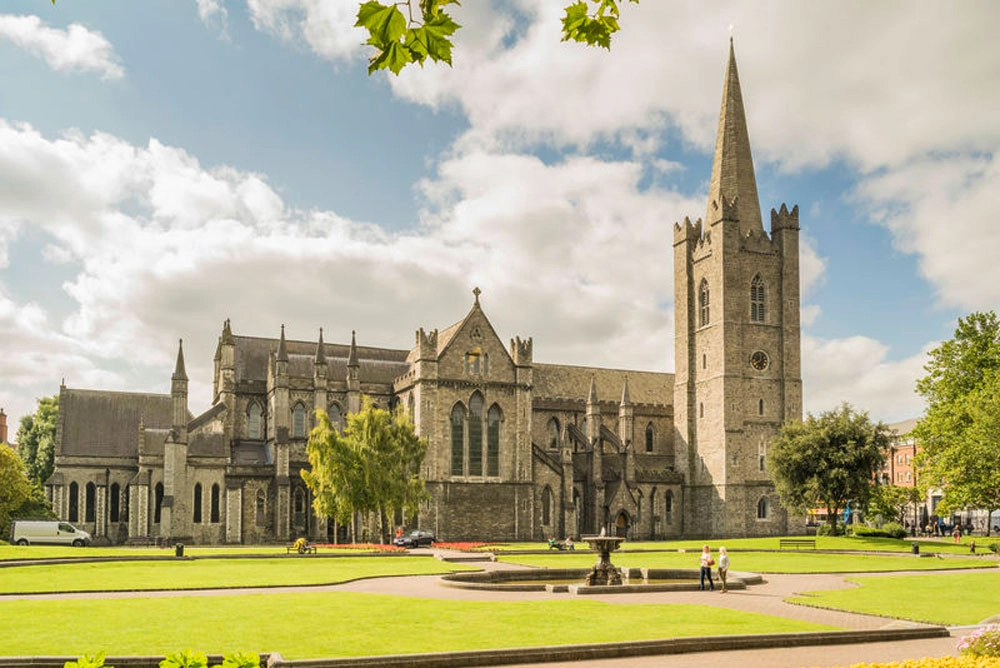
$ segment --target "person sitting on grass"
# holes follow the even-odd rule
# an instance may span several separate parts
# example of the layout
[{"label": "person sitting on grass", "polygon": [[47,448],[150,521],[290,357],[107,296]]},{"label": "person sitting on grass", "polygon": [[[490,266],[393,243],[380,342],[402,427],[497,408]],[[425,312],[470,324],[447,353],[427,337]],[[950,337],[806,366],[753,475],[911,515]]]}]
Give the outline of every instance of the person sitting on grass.
[{"label": "person sitting on grass", "polygon": [[548,542],[550,551],[552,549],[562,550],[566,549],[563,543],[557,542],[554,537],[550,537]]}]

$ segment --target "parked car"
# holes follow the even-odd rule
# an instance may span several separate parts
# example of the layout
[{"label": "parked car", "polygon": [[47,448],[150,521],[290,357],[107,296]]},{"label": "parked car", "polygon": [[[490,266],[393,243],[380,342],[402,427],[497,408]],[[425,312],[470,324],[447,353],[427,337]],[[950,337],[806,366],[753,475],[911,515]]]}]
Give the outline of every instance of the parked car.
[{"label": "parked car", "polygon": [[91,544],[91,535],[66,522],[51,520],[15,520],[12,525],[11,532],[11,542],[18,545],[41,544],[53,544],[70,545],[78,547]]},{"label": "parked car", "polygon": [[396,538],[395,537],[394,544],[401,547],[412,548],[432,545],[435,541],[434,533],[422,530],[415,530],[410,533]]}]

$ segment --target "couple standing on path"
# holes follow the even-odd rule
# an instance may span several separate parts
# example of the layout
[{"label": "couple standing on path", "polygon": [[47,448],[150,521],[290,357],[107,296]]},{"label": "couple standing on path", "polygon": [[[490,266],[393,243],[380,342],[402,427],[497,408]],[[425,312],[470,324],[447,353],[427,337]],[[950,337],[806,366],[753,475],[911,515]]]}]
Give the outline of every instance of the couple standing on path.
[{"label": "couple standing on path", "polygon": [[[712,579],[711,568],[715,563],[711,553],[710,547],[706,543],[703,547],[700,557],[700,590],[704,590],[706,578],[708,582],[710,590],[714,591],[714,583]],[[727,593],[727,573],[729,566],[729,559],[726,547],[719,547],[719,553],[718,572],[722,587],[721,593]]]}]

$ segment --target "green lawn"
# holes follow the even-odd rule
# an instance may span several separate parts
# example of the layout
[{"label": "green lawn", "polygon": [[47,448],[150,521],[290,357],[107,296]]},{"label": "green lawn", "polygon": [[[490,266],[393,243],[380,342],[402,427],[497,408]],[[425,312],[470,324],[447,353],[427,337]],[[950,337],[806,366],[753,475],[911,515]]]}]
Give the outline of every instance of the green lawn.
[{"label": "green lawn", "polygon": [[[112,557],[173,557],[174,551],[173,545],[167,548],[149,547],[93,547],[77,548],[66,546],[35,545],[19,546],[0,543],[0,561],[10,560],[69,558]],[[248,556],[267,555],[278,556],[287,554],[286,548],[282,545],[220,546],[195,546],[185,545],[185,556]],[[318,547],[318,554],[377,554],[376,550]]]},{"label": "green lawn", "polygon": [[842,590],[814,592],[789,600],[807,605],[851,611],[946,625],[966,625],[979,623],[992,616],[1000,614],[1000,570],[945,575],[867,576],[849,579],[860,586],[856,588]]},{"label": "green lawn", "polygon": [[[917,570],[934,570],[964,568],[997,568],[998,560],[992,556],[972,559],[960,558],[915,557],[907,555],[833,554],[823,552],[786,550],[782,552],[730,552],[731,570],[764,573],[812,573],[875,572]],[[692,550],[688,552],[614,552],[611,557],[614,565],[632,567],[698,569],[700,551]],[[498,559],[505,562],[548,568],[588,568],[595,563],[595,554],[584,549],[573,552],[552,552],[541,554],[498,554]]]},{"label": "green lawn", "polygon": [[312,593],[233,596],[151,598],[106,600],[0,601],[0,653],[7,655],[77,655],[102,651],[108,654],[160,654],[189,648],[207,652],[252,651],[279,651],[288,659],[466,650],[635,640],[690,636],[813,631],[831,628],[797,621],[695,605],[621,605],[576,598],[554,601],[497,602],[447,601],[349,593]]},{"label": "green lawn", "polygon": [[0,568],[0,593],[177,589],[325,584],[330,584],[366,577],[441,574],[461,570],[476,570],[472,567],[447,563],[433,558],[404,556],[380,558],[366,557],[346,557],[328,558],[304,556],[292,558],[227,559],[66,563]]}]

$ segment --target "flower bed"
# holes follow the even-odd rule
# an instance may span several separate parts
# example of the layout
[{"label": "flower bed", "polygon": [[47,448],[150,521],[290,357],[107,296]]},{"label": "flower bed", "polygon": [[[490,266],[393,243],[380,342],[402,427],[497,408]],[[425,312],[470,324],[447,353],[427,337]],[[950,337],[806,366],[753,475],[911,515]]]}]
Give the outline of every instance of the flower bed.
[{"label": "flower bed", "polygon": [[467,552],[472,552],[481,551],[496,545],[496,543],[482,542],[436,542],[433,547],[444,549]]},{"label": "flower bed", "polygon": [[382,552],[391,553],[406,552],[405,548],[389,544],[356,543],[346,544],[332,544],[327,543],[323,544],[317,544],[317,547],[336,550],[352,550],[374,552]]},{"label": "flower bed", "polygon": [[1000,658],[978,656],[962,656],[958,657],[924,658],[907,660],[899,662],[877,663],[863,663],[853,664],[848,668],[1000,668]]}]

